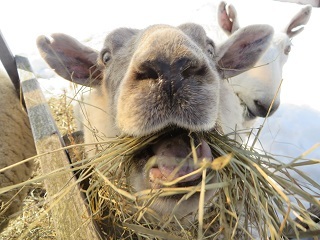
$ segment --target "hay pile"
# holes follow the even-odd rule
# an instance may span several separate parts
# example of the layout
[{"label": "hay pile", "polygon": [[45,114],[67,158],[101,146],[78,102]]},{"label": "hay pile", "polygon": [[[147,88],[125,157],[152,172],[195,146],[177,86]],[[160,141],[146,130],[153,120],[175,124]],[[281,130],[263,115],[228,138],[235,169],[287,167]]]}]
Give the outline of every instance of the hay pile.
[{"label": "hay pile", "polygon": [[56,238],[54,227],[52,223],[51,217],[50,213],[46,213],[44,212],[47,206],[44,202],[46,198],[46,192],[41,183],[37,184],[33,184],[31,187],[32,188],[23,202],[23,208],[21,212],[17,213],[18,216],[10,221],[8,227],[5,228],[3,232],[0,233],[0,240],[11,240],[15,239],[32,240],[38,239],[39,240],[55,240]]}]

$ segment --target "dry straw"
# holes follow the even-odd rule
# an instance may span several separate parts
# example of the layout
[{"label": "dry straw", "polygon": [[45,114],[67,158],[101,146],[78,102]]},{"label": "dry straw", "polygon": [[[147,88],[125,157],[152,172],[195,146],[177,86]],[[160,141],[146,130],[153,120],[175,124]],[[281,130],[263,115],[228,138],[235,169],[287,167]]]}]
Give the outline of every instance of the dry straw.
[{"label": "dry straw", "polygon": [[[320,232],[317,222],[320,218],[315,213],[308,210],[303,203],[308,203],[319,212],[319,184],[298,169],[302,166],[319,164],[319,160],[306,158],[309,152],[305,153],[286,164],[280,161],[276,157],[260,151],[255,151],[252,147],[238,144],[227,136],[223,136],[216,131],[201,133],[189,133],[191,154],[197,162],[195,139],[200,138],[207,141],[215,158],[213,162],[197,161],[199,168],[190,174],[197,174],[202,171],[202,181],[196,186],[180,188],[174,187],[176,182],[166,182],[162,183],[165,187],[155,190],[147,190],[140,192],[135,192],[127,185],[126,178],[129,164],[136,153],[147,147],[172,129],[165,129],[165,131],[139,138],[125,136],[98,143],[102,151],[92,158],[73,163],[72,170],[78,172],[79,182],[90,181],[85,193],[92,211],[92,216],[100,225],[102,230],[108,239],[254,239],[257,235],[259,239],[286,239],[319,236]],[[200,192],[199,211],[192,216],[185,219],[179,219],[174,215],[161,217],[149,207],[156,198],[168,197],[178,194],[182,196],[180,202],[195,194]],[[41,182],[44,178],[54,178],[71,169],[59,169],[47,176],[39,176],[25,183],[0,190],[0,195],[11,189],[25,185]],[[58,200],[59,196],[48,196],[43,203],[47,210],[50,210]],[[206,189],[217,189],[210,202],[204,202],[203,194]],[[38,220],[28,227],[35,225],[34,229],[39,229],[40,220],[37,216]],[[215,183],[206,184],[211,177],[217,177]],[[46,217],[47,211],[39,216]],[[320,147],[316,145],[310,151]],[[28,228],[27,233],[33,232]],[[34,203],[39,205],[40,201]],[[174,181],[182,180],[179,178]]]},{"label": "dry straw", "polygon": [[[311,218],[316,217],[305,208],[302,203],[307,202],[314,206],[320,207],[317,194],[310,190],[311,186],[320,191],[320,185],[298,169],[299,166],[318,164],[320,160],[308,160],[303,157],[294,159],[289,164],[285,164],[264,153],[257,152],[252,149],[248,150],[244,147],[215,131],[195,134],[189,134],[191,149],[195,150],[194,139],[198,134],[209,143],[215,160],[211,162],[198,162],[199,169],[190,174],[202,173],[202,181],[198,186],[180,188],[172,187],[176,182],[162,183],[166,187],[156,190],[146,190],[135,194],[127,184],[125,176],[132,157],[138,152],[155,142],[160,136],[170,130],[166,129],[163,133],[157,133],[146,137],[136,138],[126,136],[117,138],[104,145],[104,150],[98,155],[90,160],[90,171],[85,172],[90,175],[91,184],[86,192],[95,219],[102,224],[104,232],[108,237],[112,236],[117,239],[252,239],[257,236],[261,239],[285,239],[319,235],[319,226]],[[193,223],[185,224],[184,219],[178,219],[173,215],[162,218],[148,207],[157,198],[181,194],[181,202],[196,193],[200,193],[199,210],[195,215]],[[216,193],[208,204],[201,199],[206,189],[216,189]],[[206,180],[215,176],[219,179],[215,184],[206,184]],[[81,178],[87,178],[84,173]],[[295,221],[297,216],[300,221]],[[299,179],[293,176],[293,172]]]}]

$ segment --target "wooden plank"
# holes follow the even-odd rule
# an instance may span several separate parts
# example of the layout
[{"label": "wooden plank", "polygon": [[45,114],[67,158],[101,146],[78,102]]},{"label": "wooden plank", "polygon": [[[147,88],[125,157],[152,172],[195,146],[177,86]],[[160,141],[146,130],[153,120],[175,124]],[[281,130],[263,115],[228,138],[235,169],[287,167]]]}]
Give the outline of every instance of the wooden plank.
[{"label": "wooden plank", "polygon": [[[89,239],[91,240],[102,239],[94,223],[91,218],[91,216],[75,178],[72,172],[61,174],[52,178],[47,178],[44,182],[49,197],[57,197],[62,199],[51,202],[52,206],[52,214],[58,240],[83,239]],[[51,152],[62,147],[62,141],[60,135],[45,98],[33,73],[27,58],[17,56],[16,61],[29,117],[33,133],[38,154]],[[63,168],[70,169],[69,160],[65,151],[62,150],[57,152],[48,154],[39,158],[41,168],[44,175],[48,175],[57,169]],[[71,189],[65,196],[66,189]]]},{"label": "wooden plank", "polygon": [[18,94],[19,94],[20,90],[20,83],[19,76],[17,70],[16,63],[12,53],[0,30],[0,59],[8,74],[16,89]]}]

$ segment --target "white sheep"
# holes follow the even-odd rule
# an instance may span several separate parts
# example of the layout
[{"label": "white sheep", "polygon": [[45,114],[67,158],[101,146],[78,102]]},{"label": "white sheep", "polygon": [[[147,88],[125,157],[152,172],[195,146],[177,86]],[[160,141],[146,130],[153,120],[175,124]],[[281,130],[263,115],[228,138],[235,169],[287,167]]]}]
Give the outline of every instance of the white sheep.
[{"label": "white sheep", "polygon": [[[277,94],[282,78],[283,65],[287,62],[288,56],[291,49],[291,39],[302,31],[304,28],[303,26],[307,24],[311,15],[312,7],[308,5],[301,8],[289,22],[282,32],[275,32],[271,43],[269,47],[261,57],[256,64],[255,67],[243,73],[229,79],[230,84],[232,85],[234,90],[246,107],[247,111],[245,113],[247,121],[247,127],[250,127],[256,117],[266,117],[269,109],[273,101],[269,116],[277,110],[280,104],[280,90]],[[240,29],[239,21],[235,7],[231,4],[227,6],[226,2],[221,2],[218,8],[218,22],[220,26],[228,36],[232,36],[236,31]]]},{"label": "white sheep", "polygon": [[[1,141],[0,146],[0,169],[2,169],[32,156],[36,155],[36,151],[28,117],[23,107],[17,94],[17,92],[7,74],[0,68],[0,123],[0,137]],[[27,187],[21,189],[13,190],[0,195],[0,230],[5,227],[11,215],[18,212],[22,206],[22,202],[28,191]],[[34,168],[35,167],[33,162],[27,162],[23,164],[0,173],[0,188],[6,187],[11,185],[20,183],[27,180],[32,176]]]},{"label": "white sheep", "polygon": [[[185,158],[190,151],[188,131],[207,131],[217,127],[226,134],[232,132],[236,127],[243,128],[243,109],[238,98],[228,83],[220,77],[232,77],[253,66],[269,44],[274,31],[269,25],[255,25],[242,28],[217,47],[200,25],[190,23],[174,27],[166,25],[154,25],[142,30],[123,28],[117,29],[109,34],[100,53],[82,44],[70,36],[63,34],[53,34],[51,38],[40,36],[36,42],[42,56],[59,75],[73,82],[94,88],[89,97],[84,118],[88,120],[85,124],[84,133],[86,143],[91,143],[101,139],[121,135],[144,136],[171,126],[174,130],[171,135],[156,142],[134,159],[127,174],[128,181],[135,191],[139,191],[152,188],[161,188],[154,180],[170,174],[175,167],[171,165],[178,164],[174,159]],[[150,207],[164,216],[172,213],[174,207],[176,216],[181,217],[197,210],[200,194],[195,194],[175,208],[180,196],[169,198],[157,198]],[[201,146],[197,149],[198,158],[213,159],[208,144],[202,139],[197,140]],[[145,168],[151,158],[159,155],[163,156],[150,170]],[[193,171],[193,167],[182,166],[177,175],[184,175]],[[187,179],[182,185],[195,185],[202,179],[200,175],[195,179]],[[212,197],[215,191],[209,189],[205,195],[206,201]],[[93,148],[90,155],[96,153]],[[184,164],[191,164],[191,160]],[[243,44],[248,47],[243,49]]]}]

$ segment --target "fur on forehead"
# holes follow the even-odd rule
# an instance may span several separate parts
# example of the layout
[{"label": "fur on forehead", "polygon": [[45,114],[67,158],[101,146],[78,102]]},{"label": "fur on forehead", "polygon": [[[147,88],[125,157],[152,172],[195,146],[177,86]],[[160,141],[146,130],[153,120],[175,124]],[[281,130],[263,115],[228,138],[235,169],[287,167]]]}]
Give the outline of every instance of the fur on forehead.
[{"label": "fur on forehead", "polygon": [[100,52],[103,52],[107,50],[111,52],[111,53],[115,53],[115,52],[126,44],[131,38],[139,33],[140,30],[136,29],[126,28],[118,28],[108,34],[105,40],[103,50]]},{"label": "fur on forehead", "polygon": [[[195,41],[201,44],[206,44],[204,43],[208,42],[208,38],[205,31],[203,27],[197,24],[193,23],[185,23],[187,24],[183,24],[178,27],[180,29],[187,35]],[[211,39],[210,42],[212,41]]]},{"label": "fur on forehead", "polygon": [[208,42],[213,42],[207,36],[205,31],[202,26],[192,23],[186,23],[176,27],[162,24],[152,25],[143,30],[128,28],[120,28],[115,30],[108,34],[105,40],[103,50],[102,48],[101,54],[108,50],[111,54],[115,54],[118,50],[124,46],[129,43],[131,44],[135,42],[134,39],[140,39],[144,35],[150,34],[150,31],[154,31],[158,29],[167,29],[165,28],[179,29],[186,35],[191,39],[199,44],[204,45]]}]

